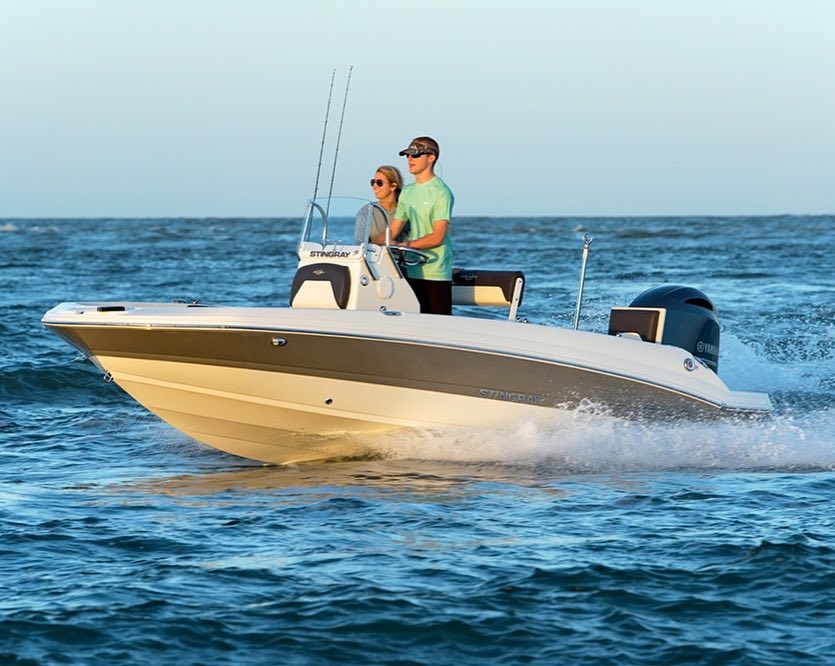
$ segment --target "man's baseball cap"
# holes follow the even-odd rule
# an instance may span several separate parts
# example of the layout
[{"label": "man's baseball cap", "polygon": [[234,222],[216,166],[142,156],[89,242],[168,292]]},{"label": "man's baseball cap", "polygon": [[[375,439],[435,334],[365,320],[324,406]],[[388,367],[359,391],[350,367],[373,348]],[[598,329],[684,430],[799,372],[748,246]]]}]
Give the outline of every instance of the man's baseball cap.
[{"label": "man's baseball cap", "polygon": [[417,137],[411,141],[407,148],[399,152],[399,156],[410,156],[415,157],[424,154],[432,154],[439,158],[439,147],[437,142],[430,137]]}]

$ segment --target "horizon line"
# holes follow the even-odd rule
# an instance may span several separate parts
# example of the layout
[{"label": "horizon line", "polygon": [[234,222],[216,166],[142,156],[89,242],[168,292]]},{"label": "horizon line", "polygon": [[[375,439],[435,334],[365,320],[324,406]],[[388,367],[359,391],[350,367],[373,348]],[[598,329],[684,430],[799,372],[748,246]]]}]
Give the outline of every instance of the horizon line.
[{"label": "horizon line", "polygon": [[[770,218],[793,217],[834,217],[835,212],[823,213],[784,213],[700,213],[612,214],[537,214],[523,215],[477,214],[455,215],[452,219],[483,218],[526,219],[599,219],[606,218],[629,219],[658,219],[691,218]],[[269,220],[302,219],[300,215],[184,215],[101,215],[81,216],[77,215],[67,216],[42,215],[34,216],[0,216],[0,222],[50,220],[60,221],[83,220],[161,220],[182,219],[205,220]]]}]

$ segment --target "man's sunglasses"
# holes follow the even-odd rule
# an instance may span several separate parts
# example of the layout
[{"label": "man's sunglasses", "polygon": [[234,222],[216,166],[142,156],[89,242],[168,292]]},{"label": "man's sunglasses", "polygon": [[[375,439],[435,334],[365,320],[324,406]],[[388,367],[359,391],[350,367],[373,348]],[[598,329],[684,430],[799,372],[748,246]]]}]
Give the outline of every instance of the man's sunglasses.
[{"label": "man's sunglasses", "polygon": [[383,180],[381,179],[372,179],[371,178],[370,183],[372,187],[376,185],[377,187],[381,187],[385,184]]}]

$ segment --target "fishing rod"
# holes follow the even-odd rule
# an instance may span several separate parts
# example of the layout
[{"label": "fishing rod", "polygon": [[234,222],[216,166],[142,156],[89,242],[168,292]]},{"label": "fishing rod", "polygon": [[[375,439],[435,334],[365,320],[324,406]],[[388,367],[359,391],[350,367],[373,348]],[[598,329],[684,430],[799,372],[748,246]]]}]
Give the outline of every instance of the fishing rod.
[{"label": "fishing rod", "polygon": [[318,195],[318,191],[320,175],[322,165],[324,148],[326,139],[326,135],[333,90],[336,71],[334,67],[331,79],[324,123],[323,132],[317,169],[313,196],[312,199],[314,202]]},{"label": "fishing rod", "polygon": [[353,67],[353,64],[349,67],[345,90],[336,144],[329,191],[326,209],[326,214],[328,213],[331,199],[335,176],[338,155],[345,112]]}]

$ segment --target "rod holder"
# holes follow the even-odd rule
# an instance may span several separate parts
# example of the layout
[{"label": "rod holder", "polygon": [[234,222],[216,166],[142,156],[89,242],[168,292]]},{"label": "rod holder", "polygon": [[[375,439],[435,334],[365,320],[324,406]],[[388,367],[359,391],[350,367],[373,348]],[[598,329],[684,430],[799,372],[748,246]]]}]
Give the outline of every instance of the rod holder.
[{"label": "rod holder", "polygon": [[593,235],[590,233],[585,233],[583,237],[583,249],[577,300],[575,310],[573,326],[574,330],[578,330],[583,294],[586,269],[590,246],[593,240]]}]

